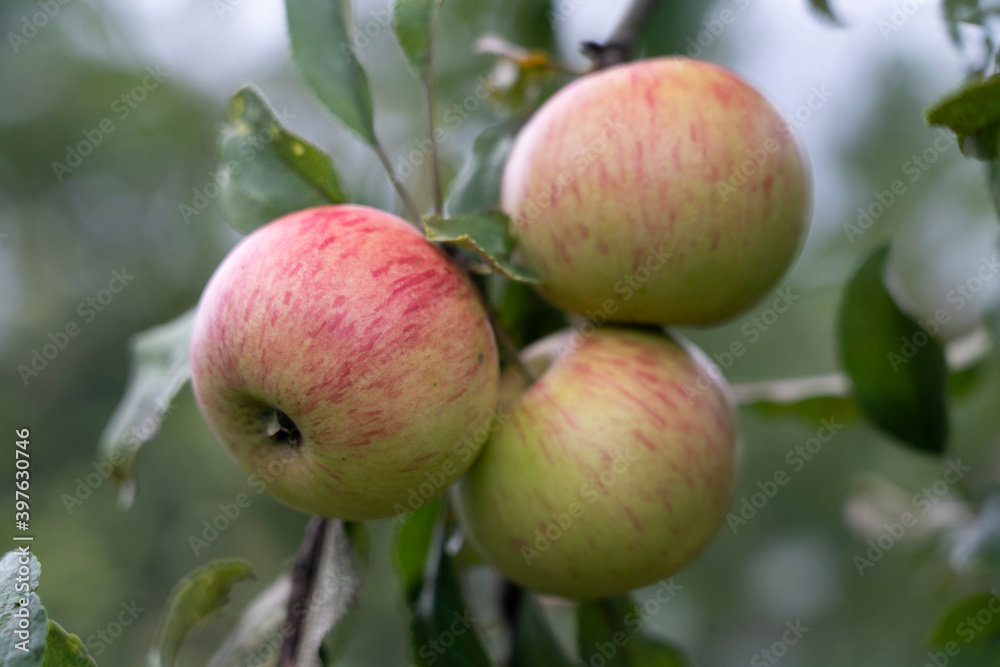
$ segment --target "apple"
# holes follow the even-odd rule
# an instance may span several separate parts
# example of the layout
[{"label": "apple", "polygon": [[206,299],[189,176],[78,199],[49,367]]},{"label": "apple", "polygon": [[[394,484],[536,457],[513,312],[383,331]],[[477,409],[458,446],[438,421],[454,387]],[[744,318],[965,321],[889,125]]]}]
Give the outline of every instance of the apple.
[{"label": "apple", "polygon": [[810,207],[810,184],[804,157],[787,123],[756,90],[727,70],[709,63],[683,58],[658,58],[621,65],[588,75],[563,88],[542,106],[517,136],[502,177],[501,207],[512,219],[512,228],[527,262],[542,276],[541,294],[561,309],[618,322],[702,325],[717,324],[746,310],[773,287],[794,260],[807,227]]},{"label": "apple", "polygon": [[471,465],[478,451],[462,443],[466,436],[487,424],[496,405],[499,375],[498,354],[489,322],[475,287],[447,257],[406,222],[390,214],[362,206],[328,206],[300,211],[263,226],[240,243],[216,270],[199,302],[190,345],[194,392],[208,425],[244,472],[282,502],[303,512],[351,520],[375,519],[406,511],[440,494]]},{"label": "apple", "polygon": [[734,405],[717,369],[693,345],[647,331],[606,327],[587,337],[564,331],[536,343],[523,352],[526,367],[544,372],[522,395],[505,408],[508,416],[483,449],[477,461],[455,488],[456,513],[469,539],[483,557],[509,579],[535,591],[577,599],[614,596],[668,577],[684,567],[705,547],[724,520],[734,493],[742,447]]}]

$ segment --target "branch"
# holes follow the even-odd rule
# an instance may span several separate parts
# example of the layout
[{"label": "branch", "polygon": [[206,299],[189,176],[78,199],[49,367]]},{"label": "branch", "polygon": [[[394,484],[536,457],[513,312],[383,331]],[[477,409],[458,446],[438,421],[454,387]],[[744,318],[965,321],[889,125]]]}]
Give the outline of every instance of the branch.
[{"label": "branch", "polygon": [[613,33],[603,45],[592,42],[584,42],[582,50],[587,57],[594,61],[594,69],[602,69],[623,63],[632,59],[634,51],[642,30],[650,15],[658,6],[660,0],[633,0],[632,5]]},{"label": "branch", "polygon": [[431,16],[429,28],[429,38],[425,68],[425,86],[428,126],[430,144],[431,182],[435,215],[443,216],[443,198],[437,142],[435,136],[435,111],[433,66],[434,60],[434,45],[437,19],[443,0],[437,0]]},{"label": "branch", "polygon": [[313,516],[306,527],[305,535],[294,560],[291,572],[291,589],[286,609],[286,627],[288,631],[284,638],[281,648],[281,654],[277,667],[294,667],[297,657],[301,633],[305,620],[310,596],[314,587],[314,578],[318,570],[319,558],[328,522],[320,516]]},{"label": "branch", "polygon": [[[834,373],[824,375],[801,378],[733,384],[732,388],[734,396],[739,404],[750,404],[758,402],[769,402],[783,404],[794,403],[811,398],[830,396],[846,397],[851,393],[851,382],[845,373]],[[961,370],[970,366],[989,354],[993,347],[991,337],[985,329],[980,327],[968,335],[947,345],[945,350],[949,368],[954,371]]]}]

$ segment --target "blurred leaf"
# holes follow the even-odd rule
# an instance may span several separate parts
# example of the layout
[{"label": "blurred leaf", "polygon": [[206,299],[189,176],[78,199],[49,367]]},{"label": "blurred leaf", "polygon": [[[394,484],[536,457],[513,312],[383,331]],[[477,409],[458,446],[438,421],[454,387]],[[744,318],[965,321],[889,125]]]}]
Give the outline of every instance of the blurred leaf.
[{"label": "blurred leaf", "polygon": [[[394,546],[394,556],[403,582],[407,605],[411,611],[410,638],[412,658],[416,667],[491,667],[491,662],[480,640],[474,624],[477,620],[466,603],[459,579],[451,558],[446,551],[445,527],[441,500],[426,505],[412,514],[409,519],[401,528]],[[453,640],[449,645],[441,641],[445,635]],[[430,552],[428,563],[422,564],[425,558],[421,554]]]},{"label": "blurred leaf", "polygon": [[300,634],[296,667],[323,667],[320,658],[320,646],[326,647],[328,660],[333,660],[354,633],[357,610],[360,606],[362,590],[369,566],[370,538],[364,523],[348,523],[338,520],[327,520],[318,566],[310,593],[306,616]]},{"label": "blurred leaf", "polygon": [[96,667],[96,663],[90,656],[85,646],[78,636],[68,633],[58,624],[49,619],[44,660],[41,667]]},{"label": "blurred leaf", "polygon": [[[36,592],[40,575],[40,565],[34,555],[16,550],[5,554],[0,562],[0,665],[7,667],[36,667],[41,664],[46,650],[47,616]],[[15,633],[22,630],[18,623],[26,618],[30,632],[30,637],[19,636]],[[28,567],[28,575],[19,575],[18,570],[22,567]],[[26,590],[18,590],[17,585],[26,586]],[[28,651],[18,649],[19,645]],[[20,562],[26,558],[28,563]],[[27,604],[20,605],[21,600]]]},{"label": "blurred leaf", "polygon": [[413,605],[417,602],[423,583],[426,564],[430,549],[435,524],[440,511],[441,499],[435,499],[407,516],[398,530],[393,546],[393,556],[401,581],[407,603]]},{"label": "blurred leaf", "polygon": [[309,207],[345,202],[347,197],[341,186],[339,177],[329,157],[319,149],[285,129],[260,94],[251,87],[246,87],[236,94],[230,102],[220,140],[221,172],[227,175],[222,182],[221,204],[225,220],[237,231],[248,233],[283,215]]},{"label": "blurred leaf", "polygon": [[[930,641],[932,646],[942,647],[950,642],[961,644],[992,638],[1000,634],[1000,614],[993,610],[994,606],[1000,605],[1000,593],[991,591],[977,594],[966,598],[951,607],[937,622]],[[988,612],[988,619],[984,622],[979,616],[982,611]]]},{"label": "blurred leaf", "polygon": [[853,384],[854,397],[873,423],[890,434],[921,450],[941,453],[947,445],[948,421],[946,404],[947,368],[942,347],[914,321],[900,310],[884,286],[883,276],[888,250],[887,246],[873,253],[853,277],[846,289],[839,316],[839,337],[843,364]]},{"label": "blurred leaf", "polygon": [[509,258],[515,243],[509,232],[509,220],[506,215],[498,212],[484,212],[482,213],[463,215],[446,219],[436,216],[429,216],[424,219],[428,240],[435,242],[448,242],[474,251],[495,270],[509,279],[536,284],[540,280],[526,269],[514,265]]},{"label": "blurred leaf", "polygon": [[490,127],[482,131],[476,139],[470,156],[450,186],[446,204],[448,215],[470,214],[478,211],[500,209],[500,186],[503,170],[513,143],[516,128],[509,123],[499,125]]},{"label": "blurred leaf", "polygon": [[509,280],[498,273],[489,277],[488,288],[488,297],[496,312],[500,322],[512,336],[518,348],[568,326],[566,315],[543,299],[530,284]]},{"label": "blurred leaf", "polygon": [[839,422],[848,422],[857,420],[861,416],[857,405],[850,397],[832,396],[821,396],[809,398],[792,403],[780,403],[764,401],[749,404],[747,407],[754,409],[764,415],[771,416],[797,415],[818,423],[822,419],[832,419]]},{"label": "blurred leaf", "polygon": [[393,9],[393,29],[399,44],[418,78],[424,81],[428,74],[427,69],[432,60],[434,25],[443,0],[396,0]]},{"label": "blurred leaf", "polygon": [[948,387],[949,395],[953,398],[963,398],[972,394],[987,374],[988,369],[986,361],[981,361],[966,368],[953,372],[949,377],[949,383]]},{"label": "blurred leaf", "polygon": [[659,0],[656,6],[643,23],[636,45],[635,51],[636,57],[649,58],[683,53],[691,57],[701,57],[704,53],[705,48],[697,43],[696,37],[704,28],[702,24],[710,4],[707,0]]},{"label": "blurred leaf", "polygon": [[351,130],[370,145],[376,145],[373,117],[373,106],[367,77],[355,54],[354,30],[349,0],[286,0],[287,17],[293,55],[296,65],[321,102]]},{"label": "blurred leaf", "polygon": [[926,116],[928,124],[946,126],[956,133],[959,145],[966,156],[981,160],[993,160],[997,158],[998,146],[1000,139],[1000,74],[984,79],[973,77],[963,87],[941,99],[926,112]]},{"label": "blurred leaf", "polygon": [[525,592],[521,597],[520,608],[517,618],[517,624],[513,631],[513,646],[510,664],[519,667],[569,667],[575,663],[567,656],[558,642],[540,606],[530,593]]},{"label": "blurred leaf", "polygon": [[834,25],[841,25],[840,21],[832,7],[830,0],[809,0],[809,4],[814,13]]},{"label": "blurred leaf", "polygon": [[133,477],[134,459],[140,446],[154,437],[169,410],[170,403],[191,376],[189,359],[190,339],[195,310],[193,309],[170,322],[133,336],[129,341],[130,375],[125,393],[101,435],[98,456],[112,465],[111,476],[120,486],[120,503],[129,507],[135,499],[135,485]]},{"label": "blurred leaf", "polygon": [[[577,637],[580,659],[583,664],[605,664],[609,667],[684,667],[688,664],[680,652],[667,644],[648,638],[633,628],[634,620],[642,617],[638,607],[629,596],[583,601],[577,608]],[[633,616],[633,623],[627,620]]]},{"label": "blurred leaf", "polygon": [[284,573],[250,603],[240,619],[208,663],[208,667],[245,667],[248,655],[259,661],[263,667],[278,659],[283,636],[282,632],[287,613],[287,603],[291,588],[291,580],[288,574]]},{"label": "blurred leaf", "polygon": [[217,616],[228,602],[231,588],[236,584],[253,578],[253,571],[248,562],[239,559],[213,561],[189,574],[177,583],[172,591],[157,633],[156,640],[147,657],[147,667],[173,667],[177,662],[177,657],[183,643],[190,632]]}]

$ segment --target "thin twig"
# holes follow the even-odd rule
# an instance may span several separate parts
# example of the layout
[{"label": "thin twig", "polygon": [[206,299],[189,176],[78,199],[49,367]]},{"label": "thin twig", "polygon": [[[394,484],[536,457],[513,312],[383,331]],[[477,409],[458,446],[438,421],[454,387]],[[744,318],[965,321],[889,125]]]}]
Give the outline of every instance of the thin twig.
[{"label": "thin twig", "polygon": [[303,540],[296,555],[291,571],[291,589],[286,609],[286,624],[287,632],[282,643],[280,660],[277,667],[293,667],[297,658],[301,630],[304,625],[310,596],[314,587],[314,578],[317,572],[321,548],[328,522],[320,516],[313,516],[307,525]]},{"label": "thin twig", "polygon": [[433,66],[434,62],[434,46],[438,14],[445,0],[437,0],[430,19],[427,53],[425,67],[425,86],[428,126],[430,146],[431,180],[435,215],[443,216],[443,199],[437,143],[435,135],[435,111]]},{"label": "thin twig", "polygon": [[407,216],[423,230],[424,227],[419,210],[402,183],[398,179],[394,172],[390,161],[380,143],[376,142],[374,146],[374,150],[380,162],[384,168],[394,188],[399,195],[407,212]]},{"label": "thin twig", "polygon": [[595,69],[601,69],[620,64],[632,59],[634,51],[642,30],[652,11],[657,8],[660,0],[634,0],[630,8],[613,33],[604,44],[585,42],[583,46],[584,54],[593,60]]},{"label": "thin twig", "polygon": [[490,322],[499,346],[504,351],[509,363],[515,367],[528,380],[532,383],[538,379],[526,366],[521,360],[518,348],[511,335],[500,321],[497,313],[486,301],[485,296],[483,299],[484,306],[489,314]]}]

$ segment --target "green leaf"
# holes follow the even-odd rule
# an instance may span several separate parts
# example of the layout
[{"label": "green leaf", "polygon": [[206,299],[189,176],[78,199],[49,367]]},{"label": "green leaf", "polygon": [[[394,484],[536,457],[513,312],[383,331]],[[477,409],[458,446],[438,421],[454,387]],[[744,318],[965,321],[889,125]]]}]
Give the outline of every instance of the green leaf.
[{"label": "green leaf", "polygon": [[952,606],[939,620],[936,624],[930,640],[931,646],[942,647],[951,642],[961,645],[975,641],[990,639],[1000,635],[1000,614],[995,613],[994,608],[1000,600],[1000,593],[995,590],[981,593],[965,598]]},{"label": "green leaf", "polygon": [[633,627],[636,619],[642,618],[641,612],[629,596],[581,602],[577,609],[578,647],[582,664],[596,664],[603,659],[608,667],[684,667],[689,664],[679,650],[663,642],[649,638]]},{"label": "green leaf", "polygon": [[437,499],[402,518],[404,522],[399,528],[393,546],[393,558],[402,583],[407,604],[415,605],[423,584],[426,564],[430,550],[435,524],[440,511],[441,501]]},{"label": "green leaf", "polygon": [[91,657],[83,643],[78,636],[70,634],[54,621],[49,620],[45,654],[41,667],[96,667],[96,663]]},{"label": "green leaf", "polygon": [[248,656],[258,656],[263,663],[260,667],[271,664],[271,660],[277,661],[282,640],[282,629],[285,623],[287,614],[287,603],[291,588],[291,580],[289,574],[283,574],[249,604],[240,619],[208,663],[208,667],[246,667]]},{"label": "green leaf", "polygon": [[248,233],[265,224],[288,213],[315,206],[342,203],[347,199],[336,170],[329,157],[318,148],[285,129],[259,93],[250,86],[237,93],[230,101],[220,139],[221,170],[228,176],[223,182],[220,201],[223,214],[228,224],[238,231]]},{"label": "green leaf", "polygon": [[[32,554],[15,550],[5,554],[0,562],[0,665],[7,667],[36,667],[42,664],[45,651],[48,630],[46,613],[36,592],[40,575],[40,564]],[[28,636],[15,634],[18,632],[27,632]]]},{"label": "green leaf", "polygon": [[451,184],[446,202],[447,215],[471,214],[477,211],[499,209],[500,199],[500,186],[504,167],[513,144],[515,127],[508,123],[487,128],[479,134],[474,143],[471,155]]},{"label": "green leaf", "polygon": [[[399,531],[394,548],[394,557],[403,582],[407,605],[411,612],[410,639],[412,658],[416,667],[491,667],[491,663],[474,626],[476,620],[466,602],[454,564],[446,549],[447,541],[441,500],[426,505],[412,514]],[[449,645],[440,640],[446,635],[453,640]]]},{"label": "green leaf", "polygon": [[136,496],[133,476],[134,460],[140,446],[155,436],[164,418],[169,414],[171,401],[190,378],[191,374],[189,359],[190,339],[195,310],[193,309],[168,323],[133,336],[129,342],[130,376],[125,393],[100,437],[99,456],[111,464],[111,476],[120,486],[120,500],[124,506],[130,506]]},{"label": "green leaf", "polygon": [[159,627],[156,640],[147,657],[147,667],[173,667],[177,662],[177,656],[184,641],[190,632],[215,617],[229,601],[229,592],[235,584],[253,578],[252,568],[246,561],[239,559],[213,561],[183,578],[174,588],[167,603],[167,607]]},{"label": "green leaf", "polygon": [[428,75],[428,67],[432,60],[432,56],[435,22],[443,0],[396,0],[393,10],[393,19],[392,26],[398,42],[414,71],[421,80],[425,80]]},{"label": "green leaf", "polygon": [[328,520],[309,600],[308,613],[301,630],[296,667],[320,667],[319,656],[321,645],[326,649],[327,660],[333,660],[354,634],[363,587],[369,566],[370,538],[363,523],[347,523],[337,520]]},{"label": "green leaf", "polygon": [[350,0],[286,0],[287,17],[293,55],[297,67],[322,103],[351,130],[370,145],[376,145],[373,104],[366,74],[356,57],[353,21],[350,17]]},{"label": "green leaf", "polygon": [[809,0],[810,7],[816,15],[822,18],[831,24],[838,26],[842,24],[832,7],[830,0]]},{"label": "green leaf", "polygon": [[556,638],[544,613],[538,603],[529,593],[525,592],[521,597],[520,607],[517,617],[517,624],[513,631],[513,646],[510,664],[519,667],[571,667],[574,663],[566,654]]},{"label": "green leaf", "polygon": [[946,448],[948,433],[948,421],[946,404],[947,366],[941,345],[899,309],[884,286],[883,278],[888,248],[882,248],[869,257],[847,286],[839,316],[839,337],[843,364],[853,384],[854,396],[861,408],[877,427],[920,450],[938,453]]},{"label": "green leaf", "polygon": [[983,80],[975,80],[953,93],[940,100],[927,111],[926,116],[929,123],[933,125],[945,125],[960,135],[967,135],[1000,121],[1000,75],[995,75]]},{"label": "green leaf", "polygon": [[498,212],[484,212],[475,214],[463,215],[446,219],[436,216],[429,216],[424,219],[428,240],[435,242],[448,242],[474,251],[497,272],[512,280],[531,283],[538,283],[540,279],[526,269],[514,265],[509,258],[515,243],[509,232],[509,220],[506,215]]}]

